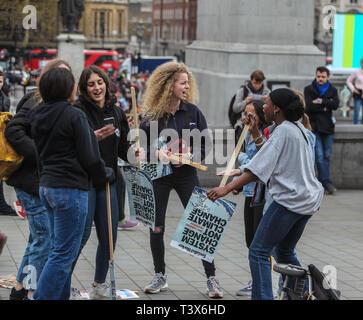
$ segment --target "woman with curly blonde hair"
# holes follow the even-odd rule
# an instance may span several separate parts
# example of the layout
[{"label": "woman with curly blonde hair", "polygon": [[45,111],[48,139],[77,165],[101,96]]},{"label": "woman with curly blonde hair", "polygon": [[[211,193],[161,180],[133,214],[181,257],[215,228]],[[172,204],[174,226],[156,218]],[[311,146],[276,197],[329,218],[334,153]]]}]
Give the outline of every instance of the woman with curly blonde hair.
[{"label": "woman with curly blonde hair", "polygon": [[[172,139],[169,135],[165,142],[168,144],[169,150],[180,156],[190,159],[192,157],[197,158],[201,162],[207,154],[206,147],[208,143],[207,138],[197,146],[196,141],[188,143],[182,139],[182,130],[207,130],[207,122],[201,111],[194,105],[197,94],[197,87],[193,76],[184,63],[168,62],[158,67],[148,80],[143,102],[143,118],[140,127],[146,133],[148,144],[148,159],[155,155],[158,160],[165,164],[169,163],[167,150],[157,147],[153,149],[156,141],[151,141],[150,132],[150,127],[157,124],[158,135],[157,139],[163,138],[163,129],[173,129],[176,134]],[[155,275],[151,282],[144,289],[145,293],[157,293],[169,289],[166,280],[164,255],[165,257],[164,239],[166,212],[171,189],[175,189],[185,209],[195,186],[199,186],[199,179],[195,168],[181,163],[171,163],[173,173],[169,175],[153,180],[156,209],[155,229],[150,231],[150,243],[154,264]],[[207,291],[210,298],[223,298],[223,292],[215,276],[215,269],[214,262],[210,263],[202,260],[207,280]]]},{"label": "woman with curly blonde hair", "polygon": [[154,71],[148,80],[147,85],[147,89],[144,96],[143,103],[143,114],[146,119],[153,121],[160,119],[164,114],[166,112],[171,111],[172,105],[173,89],[176,78],[179,74],[183,73],[187,75],[189,88],[185,93],[185,97],[184,102],[190,103],[194,104],[197,98],[198,92],[194,77],[193,76],[184,63],[167,62],[161,65]]}]

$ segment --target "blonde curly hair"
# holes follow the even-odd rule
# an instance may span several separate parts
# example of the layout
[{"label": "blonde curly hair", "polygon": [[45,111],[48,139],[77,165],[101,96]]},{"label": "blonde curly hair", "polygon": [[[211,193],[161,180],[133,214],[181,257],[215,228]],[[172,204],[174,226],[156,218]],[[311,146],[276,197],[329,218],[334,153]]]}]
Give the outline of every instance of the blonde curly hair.
[{"label": "blonde curly hair", "polygon": [[189,88],[185,102],[194,104],[197,98],[198,94],[197,86],[194,77],[187,67],[184,63],[171,62],[167,62],[156,68],[146,83],[146,90],[143,97],[142,104],[142,116],[149,121],[154,121],[163,117],[164,113],[168,111],[173,93],[174,85],[180,73],[186,73],[188,76]]}]

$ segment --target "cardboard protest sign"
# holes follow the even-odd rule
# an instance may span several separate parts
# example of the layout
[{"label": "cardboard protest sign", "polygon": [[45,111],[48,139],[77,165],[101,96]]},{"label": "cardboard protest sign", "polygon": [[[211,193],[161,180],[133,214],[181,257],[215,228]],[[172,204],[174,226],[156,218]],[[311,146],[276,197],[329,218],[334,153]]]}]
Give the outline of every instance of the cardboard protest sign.
[{"label": "cardboard protest sign", "polygon": [[126,187],[128,195],[130,212],[130,216],[131,220],[139,221],[153,229],[155,228],[155,202],[153,186],[152,181],[148,173],[133,166],[123,166],[125,177]]},{"label": "cardboard protest sign", "polygon": [[141,166],[142,170],[146,171],[150,176],[151,180],[155,180],[164,177],[173,173],[171,166],[172,165],[164,165],[162,162],[154,163],[141,162]]},{"label": "cardboard protest sign", "polygon": [[181,219],[171,242],[171,246],[209,262],[213,261],[215,255],[232,216],[236,208],[236,204],[228,200],[223,199],[219,199],[214,202],[210,201],[207,197],[207,192],[199,187],[195,187],[192,195]]},{"label": "cardboard protest sign", "polygon": [[[226,230],[229,222],[236,208],[236,204],[226,199],[218,199],[214,202],[208,199],[206,191],[198,187],[195,187],[186,208],[171,242],[171,246],[186,252],[209,262],[212,262]],[[238,154],[249,129],[249,125],[246,125],[235,148],[221,181],[220,186],[225,185],[236,160]]]}]

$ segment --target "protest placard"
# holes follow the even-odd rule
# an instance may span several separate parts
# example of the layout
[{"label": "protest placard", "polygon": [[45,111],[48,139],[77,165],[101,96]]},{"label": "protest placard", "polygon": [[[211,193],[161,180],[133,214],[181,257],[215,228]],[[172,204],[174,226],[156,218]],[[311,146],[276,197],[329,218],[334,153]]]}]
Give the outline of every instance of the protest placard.
[{"label": "protest placard", "polygon": [[123,166],[125,177],[126,187],[128,195],[129,204],[130,212],[130,219],[134,221],[139,221],[153,229],[155,228],[155,202],[153,186],[152,181],[148,173],[133,166]]},{"label": "protest placard", "polygon": [[219,199],[214,202],[210,201],[207,197],[207,192],[199,187],[195,187],[192,195],[184,212],[171,242],[171,246],[204,260],[209,262],[213,261],[215,255],[232,216],[236,208],[236,204],[228,200],[223,199]]},{"label": "protest placard", "polygon": [[151,180],[155,180],[164,177],[173,173],[173,171],[171,167],[171,165],[164,165],[164,164],[160,162],[156,163],[151,163],[143,162],[142,160],[141,165],[142,170],[146,171],[150,176]]}]

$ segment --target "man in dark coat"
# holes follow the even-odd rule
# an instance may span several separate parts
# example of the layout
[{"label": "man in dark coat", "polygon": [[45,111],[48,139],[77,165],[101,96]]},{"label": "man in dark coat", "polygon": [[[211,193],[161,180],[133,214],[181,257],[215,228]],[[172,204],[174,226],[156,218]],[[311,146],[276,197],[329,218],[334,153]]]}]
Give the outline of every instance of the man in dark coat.
[{"label": "man in dark coat", "polygon": [[306,112],[310,118],[311,125],[316,138],[315,155],[319,181],[321,182],[325,189],[326,193],[333,194],[336,190],[330,179],[330,171],[329,167],[330,163],[330,157],[332,149],[334,137],[335,121],[333,114],[333,110],[336,110],[339,106],[339,99],[337,90],[329,81],[330,72],[325,66],[316,68],[316,79],[309,85],[304,88],[304,93],[306,104]]}]

